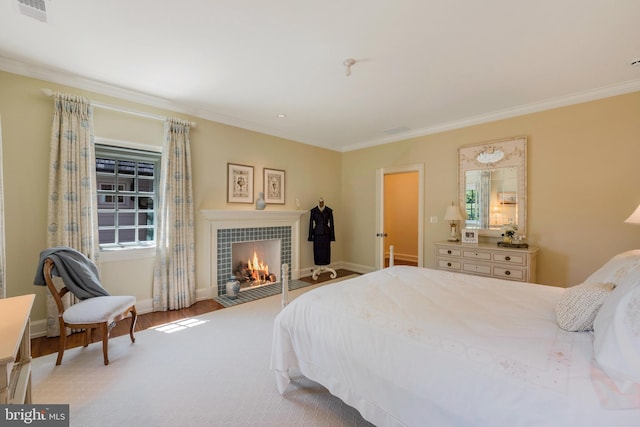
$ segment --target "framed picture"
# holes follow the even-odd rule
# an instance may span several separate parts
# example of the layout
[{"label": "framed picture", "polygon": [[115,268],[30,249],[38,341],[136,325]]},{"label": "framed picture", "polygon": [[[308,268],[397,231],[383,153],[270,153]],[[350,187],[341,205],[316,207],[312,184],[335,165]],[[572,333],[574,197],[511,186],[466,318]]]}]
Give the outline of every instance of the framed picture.
[{"label": "framed picture", "polygon": [[227,201],[231,203],[253,203],[254,170],[253,166],[242,165],[238,164],[228,163],[228,196]]},{"label": "framed picture", "polygon": [[285,171],[281,170],[264,168],[264,199],[267,204],[285,204]]},{"label": "framed picture", "polygon": [[477,245],[478,243],[478,229],[469,228],[465,228],[462,230],[462,234],[461,239],[463,244],[472,244]]},{"label": "framed picture", "polygon": [[514,190],[513,192],[498,192],[497,194],[498,200],[500,205],[516,205],[517,203],[517,194]]}]

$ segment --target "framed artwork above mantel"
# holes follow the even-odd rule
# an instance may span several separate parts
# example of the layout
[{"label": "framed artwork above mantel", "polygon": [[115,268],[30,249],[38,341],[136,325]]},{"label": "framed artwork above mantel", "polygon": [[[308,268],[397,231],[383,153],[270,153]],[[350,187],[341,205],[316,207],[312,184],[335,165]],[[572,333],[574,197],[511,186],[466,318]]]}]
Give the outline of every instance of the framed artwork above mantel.
[{"label": "framed artwork above mantel", "polygon": [[228,163],[228,191],[227,202],[232,203],[253,203],[254,195],[254,167],[240,164]]},{"label": "framed artwork above mantel", "polygon": [[264,168],[263,186],[264,190],[264,199],[267,204],[285,204],[285,171],[276,169]]}]

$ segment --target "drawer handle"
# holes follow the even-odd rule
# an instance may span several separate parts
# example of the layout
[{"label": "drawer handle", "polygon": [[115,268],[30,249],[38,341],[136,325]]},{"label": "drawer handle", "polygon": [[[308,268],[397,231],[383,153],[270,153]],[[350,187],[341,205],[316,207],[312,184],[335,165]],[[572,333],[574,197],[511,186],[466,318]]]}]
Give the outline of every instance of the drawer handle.
[{"label": "drawer handle", "polygon": [[511,260],[510,256],[506,256],[505,259],[506,261],[510,261]]},{"label": "drawer handle", "polygon": [[451,267],[452,265],[449,261],[447,264],[448,267]]},{"label": "drawer handle", "polygon": [[505,272],[505,276],[506,274],[507,276],[511,274],[512,273],[508,270],[506,270]]},{"label": "drawer handle", "polygon": [[451,250],[447,250],[447,254],[451,254],[453,252]]}]

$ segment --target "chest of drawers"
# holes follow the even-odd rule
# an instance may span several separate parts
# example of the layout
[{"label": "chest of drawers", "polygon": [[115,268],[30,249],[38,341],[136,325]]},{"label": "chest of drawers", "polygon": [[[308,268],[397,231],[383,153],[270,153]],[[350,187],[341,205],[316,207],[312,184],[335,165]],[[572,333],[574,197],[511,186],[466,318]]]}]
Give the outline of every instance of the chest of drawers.
[{"label": "chest of drawers", "polygon": [[536,259],[537,247],[521,248],[509,248],[499,247],[494,244],[482,243],[475,245],[466,245],[456,242],[437,242],[435,245],[436,265],[438,269],[477,275],[487,276],[510,280],[535,283],[536,277]]}]

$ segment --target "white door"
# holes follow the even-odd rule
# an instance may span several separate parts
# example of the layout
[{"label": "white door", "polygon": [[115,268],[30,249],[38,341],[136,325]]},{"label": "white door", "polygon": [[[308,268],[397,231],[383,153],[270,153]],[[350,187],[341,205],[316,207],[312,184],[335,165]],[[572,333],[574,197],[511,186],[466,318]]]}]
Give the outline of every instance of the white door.
[{"label": "white door", "polygon": [[[423,266],[423,235],[424,213],[424,164],[416,164],[390,168],[380,168],[376,172],[376,268],[381,269],[385,267],[385,256],[389,251],[389,243],[393,244],[393,238],[385,228],[385,178],[389,175],[406,174],[417,181],[416,185],[412,185],[410,193],[406,194],[399,198],[394,198],[394,210],[411,209],[417,209],[416,215],[409,215],[416,224],[410,224],[411,228],[416,231],[411,233],[411,238],[415,238],[415,242],[409,245],[417,244],[417,266]],[[387,222],[387,227],[391,229],[403,228],[400,223],[397,227],[392,223]],[[387,198],[391,196],[387,192]]]}]

